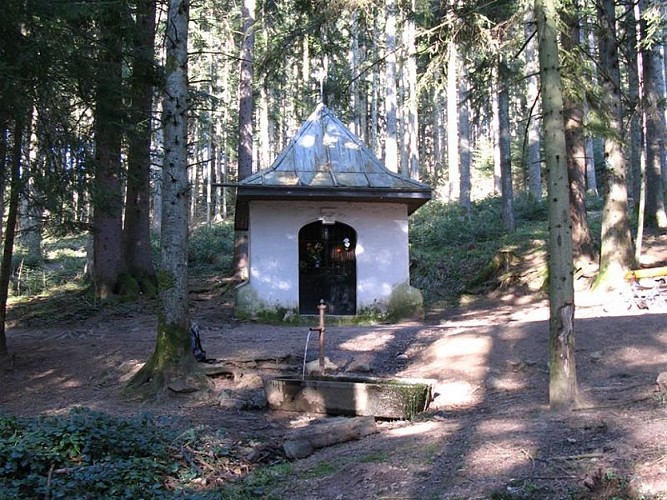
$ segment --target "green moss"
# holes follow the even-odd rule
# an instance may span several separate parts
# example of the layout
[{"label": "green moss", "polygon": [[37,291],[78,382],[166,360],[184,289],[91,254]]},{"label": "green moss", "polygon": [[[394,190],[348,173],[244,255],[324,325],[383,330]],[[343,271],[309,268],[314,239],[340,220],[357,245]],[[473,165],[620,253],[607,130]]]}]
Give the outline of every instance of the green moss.
[{"label": "green moss", "polygon": [[121,302],[131,302],[137,300],[139,297],[141,292],[139,283],[134,277],[129,274],[123,274],[119,276],[118,284],[119,294],[119,298]]},{"label": "green moss", "polygon": [[144,278],[140,280],[140,287],[144,295],[149,298],[153,298],[157,297],[158,293],[157,283],[152,279],[148,277],[144,277]]},{"label": "green moss", "polygon": [[173,288],[176,284],[176,277],[171,273],[163,270],[159,270],[157,276],[158,288],[162,290],[167,290]]}]

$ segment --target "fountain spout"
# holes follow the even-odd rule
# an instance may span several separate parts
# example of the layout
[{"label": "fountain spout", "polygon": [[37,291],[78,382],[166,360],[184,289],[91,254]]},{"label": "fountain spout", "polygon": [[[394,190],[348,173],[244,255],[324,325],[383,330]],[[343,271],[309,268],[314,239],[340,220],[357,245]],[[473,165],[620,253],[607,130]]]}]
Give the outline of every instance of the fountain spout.
[{"label": "fountain spout", "polygon": [[316,328],[309,328],[310,331],[319,331],[319,362],[320,374],[324,374],[325,370],[325,358],[324,354],[325,340],[325,312],[327,307],[322,298],[318,306],[319,314],[319,326]]}]

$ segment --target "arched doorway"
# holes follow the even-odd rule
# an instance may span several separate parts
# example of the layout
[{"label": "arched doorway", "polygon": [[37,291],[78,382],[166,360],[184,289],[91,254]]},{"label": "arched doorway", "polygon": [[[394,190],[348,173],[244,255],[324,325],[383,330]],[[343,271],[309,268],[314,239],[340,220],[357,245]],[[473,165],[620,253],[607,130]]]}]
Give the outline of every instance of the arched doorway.
[{"label": "arched doorway", "polygon": [[327,314],[344,315],[356,315],[356,231],[345,223],[324,224],[318,221],[303,226],[299,232],[299,314],[318,314],[318,306],[322,298],[327,306]]}]

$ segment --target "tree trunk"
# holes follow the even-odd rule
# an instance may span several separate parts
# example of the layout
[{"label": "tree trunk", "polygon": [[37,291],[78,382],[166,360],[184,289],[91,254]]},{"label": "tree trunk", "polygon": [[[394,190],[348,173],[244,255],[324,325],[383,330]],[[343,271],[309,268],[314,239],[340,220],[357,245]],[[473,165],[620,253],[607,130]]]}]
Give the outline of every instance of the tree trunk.
[{"label": "tree trunk", "polygon": [[398,158],[397,125],[397,114],[396,53],[396,24],[397,8],[395,0],[386,0],[386,20],[385,31],[386,47],[385,70],[386,87],[385,100],[385,109],[386,129],[384,155],[384,161],[387,168],[393,172],[398,173]]},{"label": "tree trunk", "polygon": [[[595,160],[596,144],[601,140],[598,138],[594,139],[589,136],[586,139],[586,168],[587,192],[596,196],[599,197],[598,184],[595,166],[596,164]],[[588,45],[588,49],[591,54],[595,53],[595,37],[593,31],[591,30],[586,37]],[[593,72],[592,77],[594,85],[598,84],[596,74],[597,73]],[[587,116],[589,115],[588,111],[584,114]]]},{"label": "tree trunk", "polygon": [[[664,85],[664,71],[659,51],[660,47],[656,42],[651,48],[643,50],[644,92],[646,123],[646,198],[645,217],[647,225],[651,225],[661,229],[667,229],[667,214],[665,210],[664,192],[662,181],[662,173],[665,163],[665,147],[664,143],[666,130],[665,124]],[[646,21],[642,20],[640,24],[640,36],[643,41],[647,41],[650,36],[647,32]],[[640,5],[644,11],[647,2],[640,0]]]},{"label": "tree trunk", "polygon": [[408,141],[404,146],[408,152],[408,177],[414,179],[420,179],[419,146],[418,142],[419,120],[418,114],[419,106],[419,101],[417,87],[418,81],[417,68],[416,29],[415,25],[416,9],[416,0],[411,0],[410,5],[410,10],[406,18],[405,22],[407,54],[406,57],[408,91],[408,119],[406,125],[408,132]]},{"label": "tree trunk", "polygon": [[[567,161],[570,195],[570,213],[572,221],[572,237],[573,253],[577,269],[596,259],[596,254],[587,220],[586,199],[586,172],[585,149],[583,130],[583,104],[574,97],[570,91],[564,94],[564,117],[565,135],[567,151]],[[573,55],[579,53],[580,37],[578,3],[574,1],[564,19],[569,32],[562,37],[562,44],[565,52]]]},{"label": "tree trunk", "polygon": [[459,204],[465,209],[469,218],[472,212],[471,195],[471,165],[472,155],[470,127],[470,117],[468,99],[467,79],[463,68],[459,75],[458,103],[458,113],[459,119],[458,123],[459,139],[458,143],[461,179]]},{"label": "tree trunk", "polygon": [[[379,74],[378,65],[373,64],[371,69],[372,75],[371,93],[370,120],[369,128],[370,130],[369,143],[372,150],[377,157],[381,157],[380,153],[379,128],[379,103]],[[379,34],[379,29],[377,23],[377,16],[373,16],[372,42],[372,56],[374,61],[379,60],[380,52],[377,39]]]},{"label": "tree trunk", "polygon": [[[8,176],[7,171],[8,158],[7,158],[9,130],[8,124],[5,118],[6,110],[4,108],[0,99],[0,179],[0,221],[5,219],[5,207],[7,180]],[[4,229],[0,222],[0,242],[4,236]]]},{"label": "tree trunk", "polygon": [[630,198],[634,201],[635,209],[639,200],[640,186],[640,173],[644,152],[642,146],[642,121],[640,89],[640,75],[643,71],[639,67],[641,57],[637,49],[639,43],[637,25],[636,14],[640,10],[636,3],[632,13],[629,12],[624,21],[624,27],[627,34],[627,41],[626,45],[628,92],[629,108],[633,110],[628,119],[630,128],[629,145],[629,160],[630,164],[628,169],[629,183],[628,189]]},{"label": "tree trunk", "polygon": [[123,234],[124,254],[127,271],[138,284],[141,291],[150,296],[155,296],[157,280],[152,260],[150,230],[150,191],[152,115],[154,71],[154,47],[156,4],[155,0],[138,0],[136,14],[137,34],[134,40],[134,56],[131,80],[132,97],[128,143],[128,166],[125,211]]},{"label": "tree trunk", "polygon": [[188,188],[187,125],[188,98],[187,61],[189,5],[187,0],[170,0],[168,5],[167,22],[166,84],[163,105],[164,142],[165,146],[164,159],[162,224],[161,245],[161,266],[159,277],[158,331],[155,349],[150,359],[129,382],[128,388],[150,394],[156,394],[168,389],[174,392],[190,392],[207,386],[206,376],[199,370],[192,352],[191,341],[187,279],[188,235]]},{"label": "tree trunk", "polygon": [[607,290],[625,286],[623,277],[626,271],[634,266],[633,246],[630,231],[626,177],[626,167],[623,149],[624,126],[623,119],[620,72],[616,40],[615,5],[614,0],[605,0],[598,5],[598,12],[600,24],[600,74],[603,90],[604,107],[609,125],[609,133],[605,139],[604,154],[606,169],[604,204],[602,220],[601,250],[599,272],[595,285],[597,289]]},{"label": "tree trunk", "polygon": [[563,103],[557,40],[556,14],[553,0],[535,0],[535,14],[538,27],[539,62],[542,87],[542,99],[545,159],[547,171],[549,217],[549,282],[550,316],[549,328],[550,344],[550,377],[549,396],[551,409],[557,410],[573,408],[578,401],[574,345],[574,300],[571,229],[565,136],[563,116]]},{"label": "tree trunk", "polygon": [[123,120],[121,87],[122,71],[122,43],[117,26],[123,20],[119,18],[119,10],[109,6],[100,13],[100,63],[95,99],[95,123],[94,127],[95,147],[95,173],[93,199],[94,208],[93,219],[93,271],[92,276],[96,296],[101,299],[110,298],[117,290],[118,279],[122,271],[122,199],[120,175],[121,171],[121,124]]},{"label": "tree trunk", "polygon": [[12,153],[10,160],[10,189],[6,228],[4,234],[2,260],[0,264],[0,356],[6,356],[8,352],[6,340],[6,320],[9,283],[12,271],[12,262],[20,196],[22,190],[21,173],[21,157],[25,125],[22,117],[17,116],[14,124]]},{"label": "tree trunk", "polygon": [[370,416],[362,416],[353,418],[343,417],[332,418],[290,431],[284,436],[283,448],[287,457],[291,459],[297,459],[304,458],[312,454],[315,450],[340,443],[356,440],[378,432],[374,417]]},{"label": "tree trunk", "polygon": [[26,181],[21,190],[21,197],[19,205],[19,216],[17,240],[18,244],[21,248],[26,264],[40,267],[43,261],[42,246],[42,215],[40,207],[40,195],[35,180],[38,173],[40,157],[38,136],[35,130],[40,122],[38,107],[34,105],[32,111],[32,117],[25,132],[30,138],[28,142],[29,148],[29,162],[22,167]]},{"label": "tree trunk", "polygon": [[[494,87],[491,91],[491,102],[492,112],[490,133],[491,133],[494,146],[493,153],[494,181],[493,188],[496,195],[502,193],[502,162],[500,140],[500,121],[499,110],[500,106],[499,101],[499,88],[497,88],[500,75],[494,74]],[[497,67],[492,71],[497,72]]]},{"label": "tree trunk", "polygon": [[503,57],[501,57],[498,70],[498,104],[499,146],[500,162],[501,184],[502,208],[502,220],[504,229],[508,232],[513,232],[515,229],[515,221],[513,209],[513,193],[511,159],[511,144],[510,129],[509,106],[509,82],[508,74],[509,70]]},{"label": "tree trunk", "polygon": [[640,5],[636,2],[632,10],[632,15],[628,15],[625,23],[628,41],[627,53],[628,61],[628,93],[631,107],[634,111],[630,118],[630,156],[631,196],[634,201],[634,211],[636,215],[637,225],[635,239],[635,259],[638,263],[641,257],[645,225],[646,189],[645,175],[646,171],[646,150],[643,139],[646,135],[646,113],[642,113],[644,80],[643,69],[643,55],[638,49],[640,42],[638,23],[640,16]]},{"label": "tree trunk", "polygon": [[449,184],[448,200],[452,202],[460,202],[461,178],[459,154],[458,108],[458,80],[457,75],[458,59],[456,42],[452,40],[449,44],[448,49],[447,78],[447,141]]},{"label": "tree trunk", "polygon": [[254,104],[253,100],[254,52],[255,37],[254,32],[255,8],[255,0],[244,0],[242,8],[243,28],[243,38],[240,56],[239,104],[238,180],[242,180],[249,176],[253,173],[253,122]]},{"label": "tree trunk", "polygon": [[[255,0],[244,0],[242,9],[243,23],[243,39],[241,53],[239,91],[239,135],[238,158],[238,180],[240,181],[251,175],[253,171],[252,123],[253,119],[253,65],[255,36],[254,36]],[[235,279],[240,282],[246,280],[248,275],[248,254],[247,235],[242,231],[235,231],[235,264],[236,274]]]},{"label": "tree trunk", "polygon": [[359,41],[360,37],[359,14],[359,9],[355,7],[351,12],[350,27],[350,45],[349,62],[352,79],[350,86],[350,106],[352,114],[352,119],[350,125],[350,130],[358,137],[365,141],[365,132],[360,124],[364,113],[361,106],[360,89],[360,52]]},{"label": "tree trunk", "polygon": [[534,199],[540,201],[542,196],[541,155],[539,112],[539,105],[538,100],[539,96],[538,67],[535,50],[536,38],[533,34],[535,29],[534,11],[529,8],[526,12],[526,25],[525,30],[527,38],[531,37],[526,45],[526,68],[525,68],[527,91],[526,97],[529,110],[527,130],[527,155],[528,187],[530,196]]}]

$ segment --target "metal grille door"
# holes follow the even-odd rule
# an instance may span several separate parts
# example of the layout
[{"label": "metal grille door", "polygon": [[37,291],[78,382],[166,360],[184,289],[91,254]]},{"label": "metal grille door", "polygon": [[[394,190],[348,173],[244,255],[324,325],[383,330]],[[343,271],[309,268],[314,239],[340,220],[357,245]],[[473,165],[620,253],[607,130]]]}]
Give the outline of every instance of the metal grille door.
[{"label": "metal grille door", "polygon": [[300,314],[318,314],[317,306],[323,299],[327,307],[327,314],[342,315],[356,315],[356,231],[344,223],[325,224],[319,221],[304,226],[299,233],[299,284]]}]

